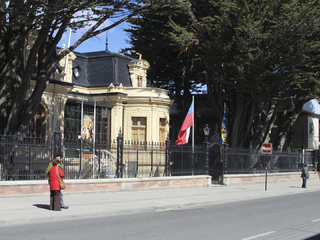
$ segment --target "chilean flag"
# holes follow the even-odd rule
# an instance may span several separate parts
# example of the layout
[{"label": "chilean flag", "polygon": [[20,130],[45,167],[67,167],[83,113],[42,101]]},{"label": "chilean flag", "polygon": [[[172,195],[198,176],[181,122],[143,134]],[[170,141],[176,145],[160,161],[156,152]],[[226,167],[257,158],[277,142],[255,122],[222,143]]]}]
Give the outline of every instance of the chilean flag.
[{"label": "chilean flag", "polygon": [[193,101],[192,103],[187,114],[185,119],[183,123],[179,133],[178,138],[175,143],[177,145],[183,145],[188,143],[188,141],[190,133],[190,127],[193,126]]}]

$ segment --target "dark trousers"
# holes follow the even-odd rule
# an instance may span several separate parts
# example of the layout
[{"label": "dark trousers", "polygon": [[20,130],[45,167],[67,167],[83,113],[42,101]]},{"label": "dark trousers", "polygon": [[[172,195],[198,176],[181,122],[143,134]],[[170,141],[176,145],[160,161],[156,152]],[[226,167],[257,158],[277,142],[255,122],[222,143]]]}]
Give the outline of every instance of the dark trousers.
[{"label": "dark trousers", "polygon": [[50,190],[50,210],[61,210],[60,197],[60,191],[58,190]]},{"label": "dark trousers", "polygon": [[304,189],[306,186],[307,182],[307,178],[302,178],[303,181],[302,186]]}]

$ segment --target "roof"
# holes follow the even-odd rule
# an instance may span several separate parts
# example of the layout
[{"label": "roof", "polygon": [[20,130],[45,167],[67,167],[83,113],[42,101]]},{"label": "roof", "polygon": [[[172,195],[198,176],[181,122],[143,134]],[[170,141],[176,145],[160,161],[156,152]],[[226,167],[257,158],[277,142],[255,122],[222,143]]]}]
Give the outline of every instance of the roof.
[{"label": "roof", "polygon": [[97,52],[92,52],[84,53],[74,52],[76,58],[73,62],[73,69],[78,68],[80,75],[77,79],[73,73],[72,79],[72,83],[75,85],[87,87],[94,87],[109,86],[111,83],[116,86],[121,84],[125,87],[132,87],[128,66],[128,62],[136,60],[136,59],[122,55],[107,51],[99,51]]},{"label": "roof", "polygon": [[309,102],[305,103],[303,107],[303,111],[304,111],[315,114],[320,115],[320,107],[319,100],[315,99],[310,100]]}]

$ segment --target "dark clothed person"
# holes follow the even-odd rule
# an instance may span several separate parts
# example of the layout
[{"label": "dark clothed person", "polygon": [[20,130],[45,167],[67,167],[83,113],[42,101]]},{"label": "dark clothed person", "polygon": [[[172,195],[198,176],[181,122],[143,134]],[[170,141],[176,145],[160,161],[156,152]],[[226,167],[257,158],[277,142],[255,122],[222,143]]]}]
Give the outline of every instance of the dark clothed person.
[{"label": "dark clothed person", "polygon": [[309,165],[305,164],[302,170],[302,175],[301,173],[302,181],[302,188],[306,188],[307,183],[307,179],[309,179],[308,166]]}]

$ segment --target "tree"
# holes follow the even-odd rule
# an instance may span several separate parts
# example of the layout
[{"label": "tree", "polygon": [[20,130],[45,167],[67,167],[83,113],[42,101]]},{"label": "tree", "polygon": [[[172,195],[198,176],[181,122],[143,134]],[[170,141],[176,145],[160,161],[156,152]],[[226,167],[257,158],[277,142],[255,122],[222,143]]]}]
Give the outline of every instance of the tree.
[{"label": "tree", "polygon": [[[75,49],[84,41],[112,28],[125,21],[144,12],[154,9],[167,8],[176,4],[176,1],[164,0],[153,1],[135,0],[125,0],[121,1],[117,0],[45,0],[29,0],[25,1],[17,0],[11,0],[0,2],[0,124],[0,131],[4,130],[8,133],[12,133],[25,134],[32,119],[39,105],[43,93],[48,83],[52,71],[58,62]],[[90,29],[76,42],[73,45],[56,55],[56,47],[66,29],[69,27],[75,30],[85,27],[90,24]],[[35,44],[31,47],[29,56],[25,56],[26,40],[31,33],[36,33]],[[109,26],[99,30],[100,25],[110,18],[115,18],[116,22]],[[33,77],[35,84],[30,96],[26,94],[30,87],[30,81]],[[37,63],[36,75],[32,76],[34,63]]]},{"label": "tree", "polygon": [[141,53],[144,59],[146,59],[151,65],[148,75],[148,79],[151,80],[154,86],[167,89],[171,98],[175,100],[176,105],[179,112],[178,117],[181,125],[185,115],[189,108],[191,103],[191,94],[198,91],[204,78],[203,70],[202,66],[197,64],[198,62],[190,56],[190,52],[184,51],[178,48],[176,43],[171,36],[172,28],[170,25],[170,19],[180,23],[185,23],[189,21],[189,17],[184,14],[184,9],[188,6],[184,4],[180,4],[180,8],[171,9],[166,9],[159,14],[155,14],[152,12],[143,13],[142,17],[129,19],[131,26],[127,31],[130,39],[129,42],[133,48],[128,48],[121,51],[125,54],[132,56],[132,50]]},{"label": "tree", "polygon": [[221,1],[190,0],[189,8],[186,12],[190,20],[184,23],[171,18],[171,33],[177,49],[189,52],[188,57],[199,60],[198,64],[204,66],[206,84],[211,105],[217,117],[222,120],[223,110],[223,104],[227,102],[227,109],[228,143],[234,147],[247,147],[251,145],[258,150],[264,142],[272,141],[276,149],[283,150],[289,131],[301,112],[303,105],[311,99],[319,97],[319,65],[320,61],[319,36],[319,10],[318,1],[302,1],[298,0],[278,1]]}]

